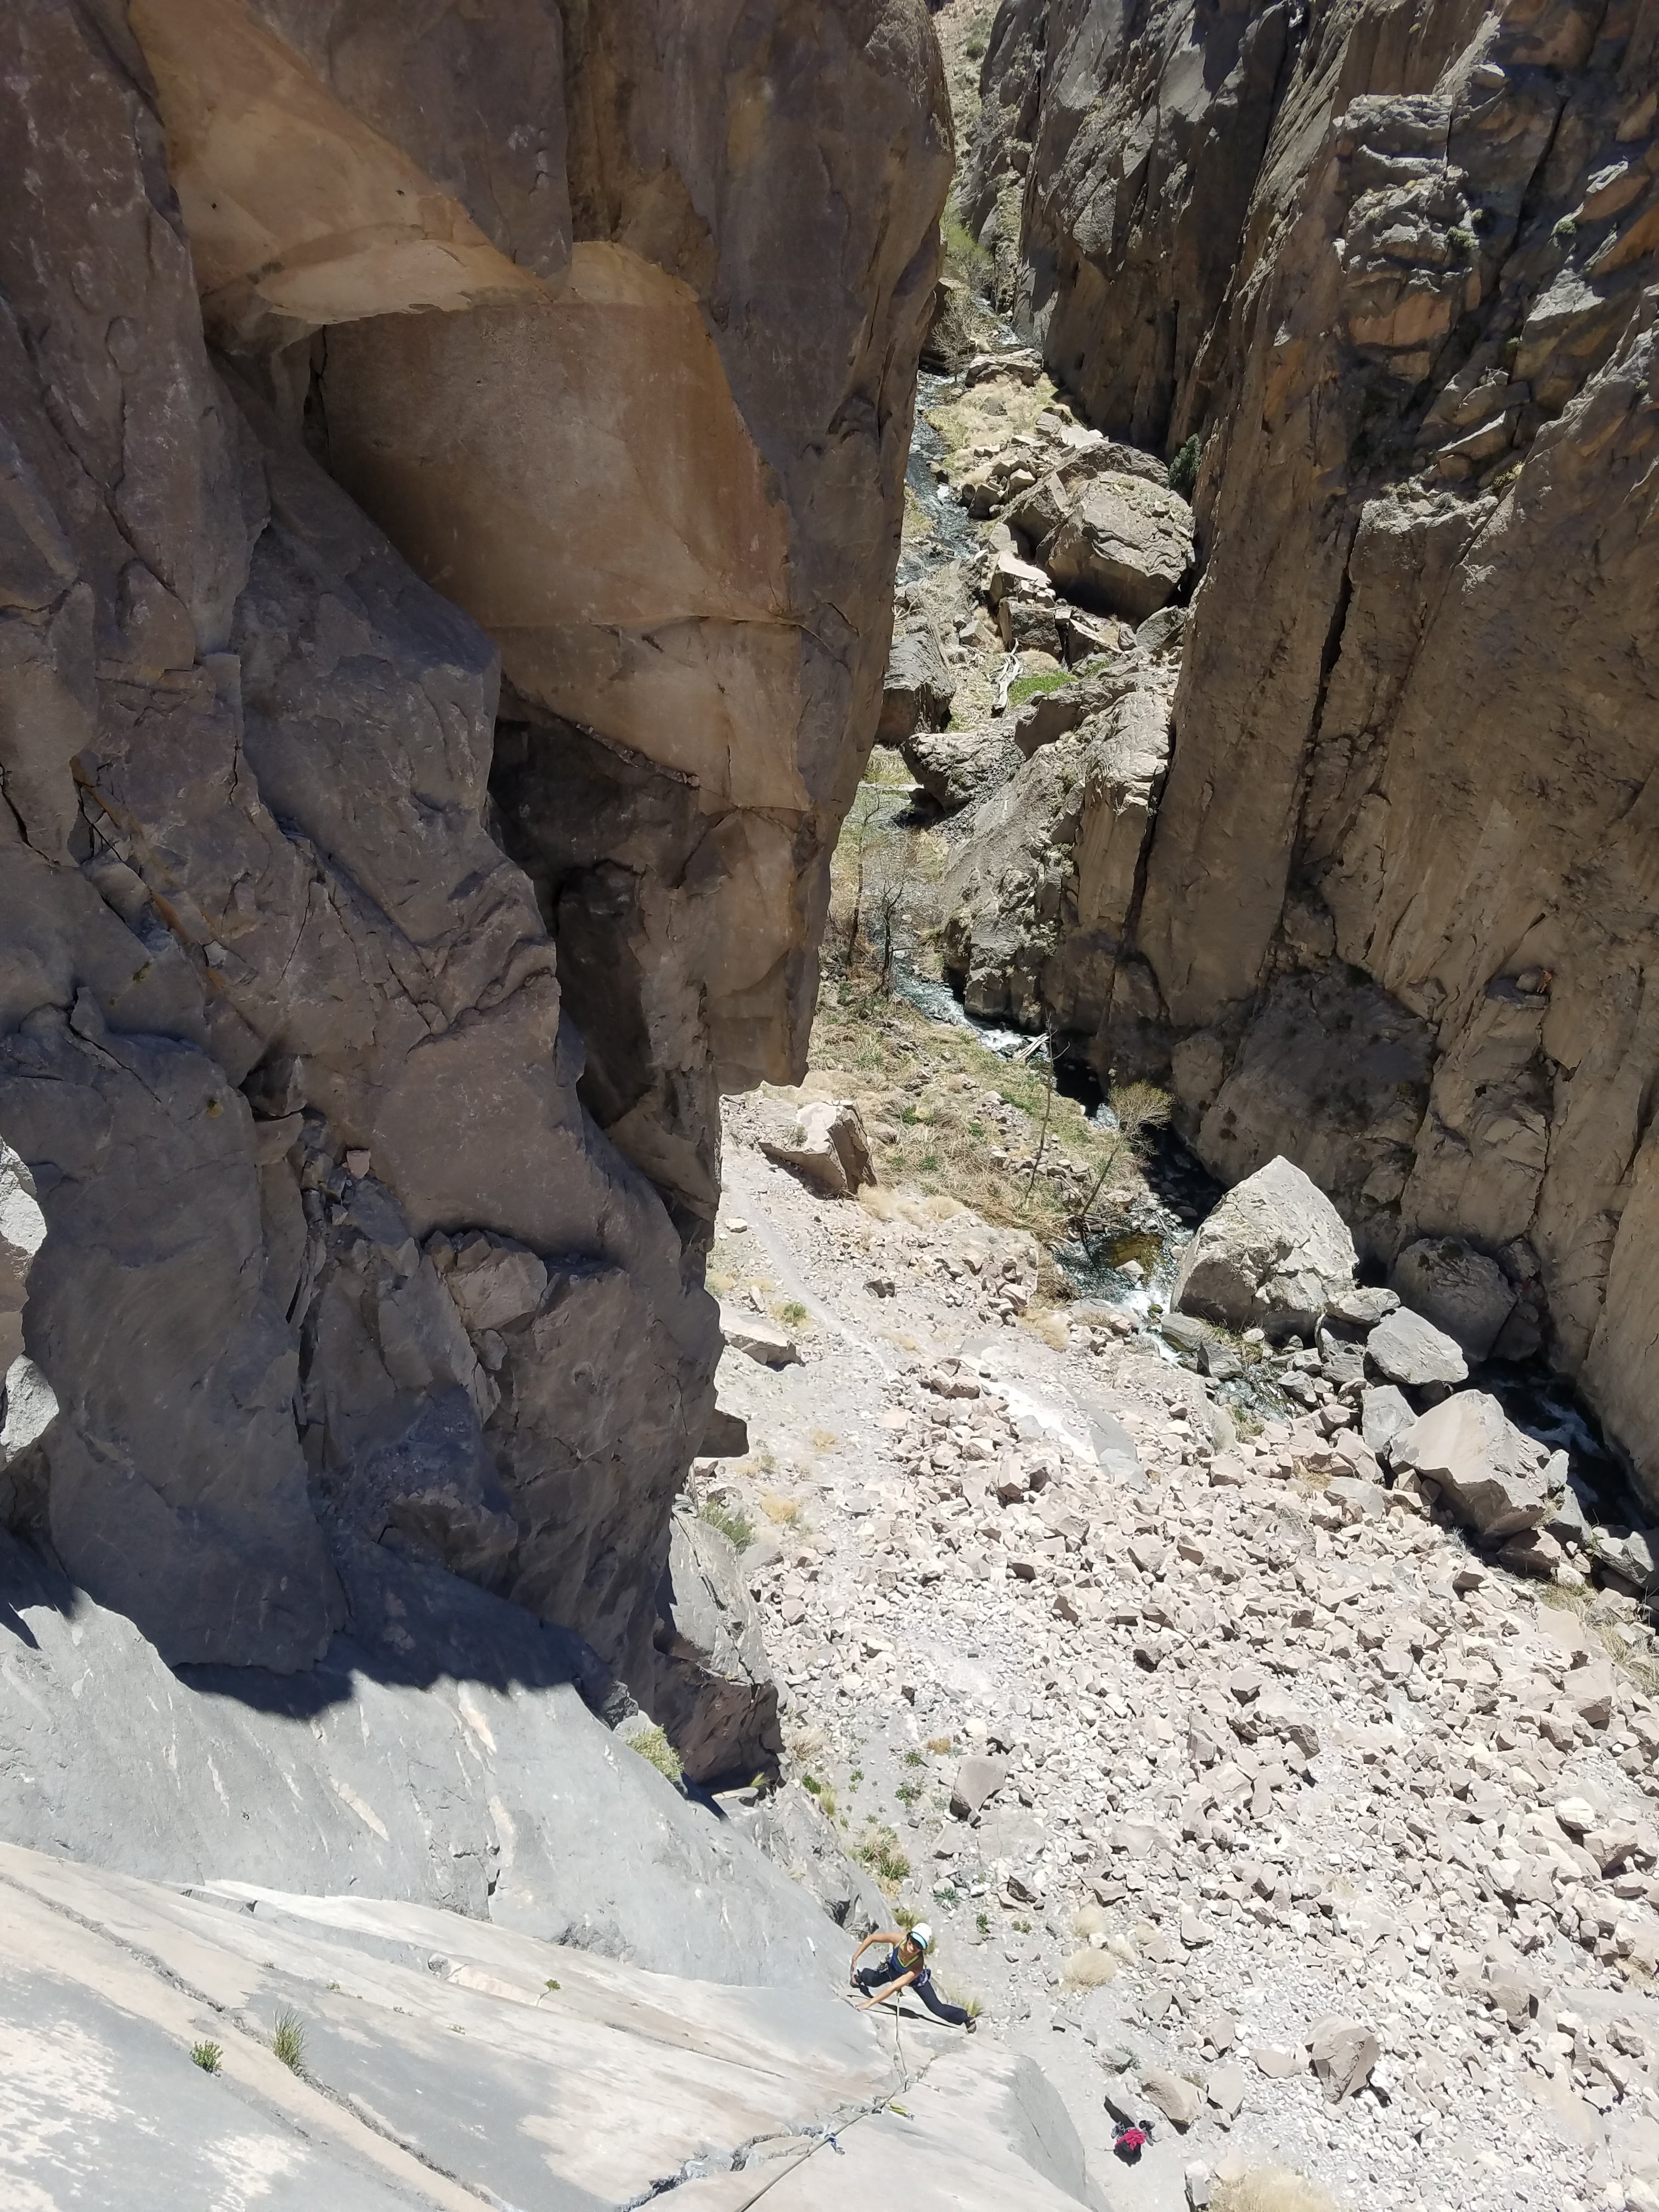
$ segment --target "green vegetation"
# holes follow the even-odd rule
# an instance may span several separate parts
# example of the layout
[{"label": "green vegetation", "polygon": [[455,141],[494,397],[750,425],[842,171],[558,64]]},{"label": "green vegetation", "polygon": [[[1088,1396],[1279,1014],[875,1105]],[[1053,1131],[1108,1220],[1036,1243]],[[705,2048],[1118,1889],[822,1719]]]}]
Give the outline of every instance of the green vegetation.
[{"label": "green vegetation", "polygon": [[1202,452],[1200,438],[1194,433],[1182,443],[1168,465],[1167,481],[1170,488],[1186,499],[1190,500],[1195,488]]},{"label": "green vegetation", "polygon": [[975,1924],[978,1931],[981,1936],[989,1935],[991,1924],[988,1914],[981,1910],[975,1914]]},{"label": "green vegetation", "polygon": [[274,2026],[271,2046],[273,2053],[280,2062],[297,2075],[304,2075],[306,2042],[304,2027],[298,2014],[285,2008],[277,2014]]},{"label": "green vegetation", "polygon": [[1552,235],[1556,242],[1564,246],[1570,245],[1577,236],[1577,227],[1576,220],[1571,214],[1559,219],[1553,227]]},{"label": "green vegetation", "polygon": [[204,2072],[211,2075],[217,2074],[221,2069],[223,2056],[222,2047],[216,2042],[205,2039],[196,2042],[191,2048],[190,2056],[192,2063]]},{"label": "green vegetation", "polygon": [[1452,228],[1448,234],[1449,244],[1460,259],[1468,260],[1473,258],[1476,246],[1476,240],[1473,230],[1460,227]]},{"label": "green vegetation", "polygon": [[627,1739],[633,1749],[672,1783],[678,1784],[683,1776],[683,1763],[660,1726],[653,1726]]},{"label": "green vegetation", "polygon": [[944,267],[945,275],[975,289],[983,285],[988,278],[993,266],[993,256],[975,240],[957,215],[948,211],[941,225],[944,245]]},{"label": "green vegetation", "polygon": [[919,1767],[924,1765],[926,1762],[922,1753],[915,1748],[911,1748],[904,1754],[904,1763],[908,1765]]},{"label": "green vegetation", "polygon": [[853,1855],[872,1871],[884,1886],[895,1887],[911,1873],[910,1862],[900,1846],[896,1832],[888,1826],[876,1826],[872,1832],[854,1846]]},{"label": "green vegetation", "polygon": [[1019,677],[1009,686],[1008,701],[1011,708],[1020,706],[1036,696],[1055,692],[1073,680],[1075,671],[1061,669]]},{"label": "green vegetation", "polygon": [[562,1985],[557,1979],[549,1978],[544,1983],[544,1986],[547,1990],[556,1992],[560,1990]]},{"label": "green vegetation", "polygon": [[799,1328],[805,1325],[810,1316],[807,1306],[799,1300],[791,1299],[784,1302],[778,1310],[779,1316],[788,1327]]},{"label": "green vegetation", "polygon": [[753,1542],[755,1534],[753,1524],[741,1510],[711,1499],[705,1501],[699,1510],[699,1518],[720,1531],[740,1553]]}]

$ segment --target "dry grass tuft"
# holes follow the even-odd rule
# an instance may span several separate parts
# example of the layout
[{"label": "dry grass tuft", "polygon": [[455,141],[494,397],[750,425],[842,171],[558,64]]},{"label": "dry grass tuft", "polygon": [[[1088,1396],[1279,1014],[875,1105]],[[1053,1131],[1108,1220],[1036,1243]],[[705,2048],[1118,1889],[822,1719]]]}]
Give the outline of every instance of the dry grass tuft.
[{"label": "dry grass tuft", "polygon": [[1250,2171],[1237,2182],[1218,2184],[1211,2197],[1211,2212],[1339,2212],[1332,2198],[1306,2177],[1282,2168],[1261,2168]]},{"label": "dry grass tuft", "polygon": [[1106,1934],[1109,1924],[1106,1910],[1096,1903],[1088,1903],[1080,1906],[1073,1917],[1073,1933],[1081,1938],[1086,1939],[1095,1936]]},{"label": "dry grass tuft", "polygon": [[803,1506],[800,1500],[786,1498],[773,1492],[763,1493],[759,1501],[760,1510],[769,1520],[780,1526],[793,1527],[801,1522]]},{"label": "dry grass tuft", "polygon": [[1062,1968],[1062,1978],[1071,1986],[1083,1988],[1103,1986],[1112,1982],[1123,1969],[1123,1961],[1109,1950],[1089,1948],[1076,1952],[1065,1960]]}]

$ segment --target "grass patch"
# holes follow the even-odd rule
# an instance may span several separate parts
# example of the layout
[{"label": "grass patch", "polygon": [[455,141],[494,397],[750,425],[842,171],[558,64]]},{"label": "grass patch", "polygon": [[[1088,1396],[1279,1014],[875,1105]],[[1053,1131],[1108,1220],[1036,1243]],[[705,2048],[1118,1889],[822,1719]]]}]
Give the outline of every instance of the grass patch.
[{"label": "grass patch", "polygon": [[679,1784],[683,1775],[683,1763],[661,1727],[654,1725],[626,1740],[632,1749],[672,1784]]},{"label": "grass patch", "polygon": [[924,1765],[926,1762],[921,1753],[912,1747],[904,1753],[904,1762],[907,1765],[917,1767]]},{"label": "grass patch", "polygon": [[837,1802],[835,1791],[830,1784],[816,1776],[809,1773],[802,1777],[803,1786],[816,1800],[823,1812],[832,1820],[836,1817]]},{"label": "grass patch", "polygon": [[910,1875],[910,1862],[900,1845],[896,1834],[890,1827],[880,1826],[854,1846],[853,1855],[875,1875],[883,1885],[895,1887]]},{"label": "grass patch", "polygon": [[273,2031],[271,2049],[277,2059],[298,2076],[305,2074],[306,2037],[303,2024],[298,2014],[289,2008],[285,2008],[277,2014]]},{"label": "grass patch", "polygon": [[221,2071],[223,2056],[222,2048],[216,2042],[203,2039],[192,2045],[190,2053],[191,2062],[208,2075],[216,2075]]},{"label": "grass patch", "polygon": [[1057,691],[1073,680],[1074,672],[1067,668],[1019,677],[1009,686],[1008,702],[1011,708],[1022,705],[1033,697]]},{"label": "grass patch", "polygon": [[953,1748],[953,1737],[945,1735],[928,1740],[926,1747],[927,1751],[939,1756],[948,1755]]},{"label": "grass patch", "polygon": [[796,1298],[781,1302],[776,1310],[778,1318],[787,1326],[793,1328],[801,1328],[809,1321],[809,1310],[805,1304]]},{"label": "grass patch", "polygon": [[800,1523],[803,1513],[802,1501],[769,1492],[763,1494],[759,1501],[762,1512],[771,1522],[784,1527],[795,1527]]},{"label": "grass patch", "polygon": [[711,1499],[705,1501],[699,1510],[699,1517],[725,1536],[739,1553],[753,1543],[755,1535],[753,1524],[741,1510]]},{"label": "grass patch", "polygon": [[1168,465],[1167,480],[1170,489],[1190,501],[1196,483],[1202,450],[1200,438],[1194,434],[1186,440]]},{"label": "grass patch", "polygon": [[981,289],[988,282],[994,264],[993,256],[972,234],[955,212],[947,212],[941,224],[945,274],[967,285],[970,290]]}]

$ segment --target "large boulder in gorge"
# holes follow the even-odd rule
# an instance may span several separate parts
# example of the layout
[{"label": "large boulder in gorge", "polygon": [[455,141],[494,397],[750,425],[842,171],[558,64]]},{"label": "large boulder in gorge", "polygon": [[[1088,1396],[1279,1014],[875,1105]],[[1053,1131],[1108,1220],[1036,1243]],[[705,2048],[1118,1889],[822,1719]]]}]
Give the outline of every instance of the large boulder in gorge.
[{"label": "large boulder in gorge", "polygon": [[1448,1397],[1392,1440],[1391,1456],[1395,1475],[1409,1472],[1438,1486],[1441,1504],[1484,1540],[1494,1542],[1543,1524],[1566,1482],[1567,1457],[1528,1437],[1508,1419],[1498,1401],[1484,1392],[1464,1391]]},{"label": "large boulder in gorge", "polygon": [[791,1170],[809,1185],[828,1197],[847,1197],[878,1181],[866,1133],[858,1107],[849,1100],[809,1099],[792,1113],[769,1100],[763,1102],[758,1115],[760,1147],[768,1158]]},{"label": "large boulder in gorge", "polygon": [[1404,1248],[1395,1261],[1390,1281],[1405,1304],[1455,1340],[1467,1358],[1476,1364],[1491,1354],[1516,1305],[1516,1291],[1497,1262],[1457,1237],[1419,1238]]},{"label": "large boulder in gorge", "polygon": [[878,743],[894,746],[919,731],[942,729],[948,721],[956,688],[931,623],[912,622],[895,635],[884,686],[882,709],[876,732]]},{"label": "large boulder in gorge", "polygon": [[1071,598],[1139,623],[1167,605],[1193,563],[1193,512],[1181,495],[1138,476],[1103,475],[1088,483],[1057,526],[1044,551],[1044,565],[1051,581]]},{"label": "large boulder in gorge", "polygon": [[1335,1207],[1301,1170],[1281,1155],[1230,1191],[1200,1226],[1182,1257],[1172,1296],[1178,1310],[1239,1330],[1259,1325],[1273,1336],[1292,1333],[1310,1336],[1331,1300],[1352,1286],[1358,1261],[1352,1237]]},{"label": "large boulder in gorge", "polygon": [[1018,767],[1020,757],[1002,730],[981,726],[957,732],[918,732],[900,744],[900,752],[920,787],[944,814],[955,814],[982,799],[1005,783]]},{"label": "large boulder in gorge", "polygon": [[1419,1315],[1403,1307],[1384,1317],[1365,1338],[1365,1356],[1370,1366],[1388,1382],[1417,1389],[1458,1384],[1466,1380],[1469,1370],[1459,1343]]}]

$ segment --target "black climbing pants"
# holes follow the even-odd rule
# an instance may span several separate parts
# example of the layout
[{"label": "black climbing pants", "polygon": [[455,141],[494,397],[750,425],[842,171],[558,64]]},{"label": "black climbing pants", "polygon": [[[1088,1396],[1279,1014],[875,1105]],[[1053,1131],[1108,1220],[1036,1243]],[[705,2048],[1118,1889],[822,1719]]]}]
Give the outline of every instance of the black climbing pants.
[{"label": "black climbing pants", "polygon": [[[965,2008],[951,2003],[938,1996],[929,1973],[896,1994],[915,1996],[939,2020],[952,2026],[965,2026],[970,2016]],[[856,1976],[858,1988],[866,1995],[875,1995],[893,1987],[884,1964],[878,1967],[860,1970]]]}]

